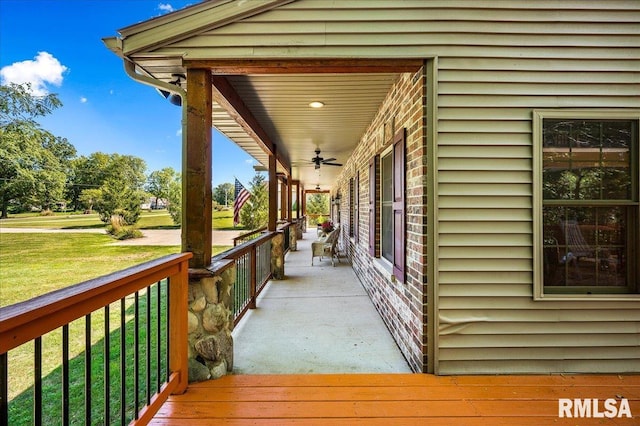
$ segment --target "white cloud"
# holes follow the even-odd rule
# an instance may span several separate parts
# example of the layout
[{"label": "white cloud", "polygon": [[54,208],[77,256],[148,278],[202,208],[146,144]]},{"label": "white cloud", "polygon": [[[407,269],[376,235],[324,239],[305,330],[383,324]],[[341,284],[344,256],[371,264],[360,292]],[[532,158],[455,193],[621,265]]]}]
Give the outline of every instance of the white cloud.
[{"label": "white cloud", "polygon": [[175,11],[175,10],[171,4],[167,3],[161,3],[158,5],[158,9],[162,11],[162,12],[169,13]]},{"label": "white cloud", "polygon": [[47,84],[51,84],[59,87],[63,81],[63,75],[68,68],[60,63],[54,56],[47,52],[38,52],[37,56],[32,60],[27,60],[20,62],[15,62],[0,69],[0,79],[2,84],[17,83],[15,84],[31,83],[32,93],[37,96],[42,96],[48,94]]},{"label": "white cloud", "polygon": [[245,163],[249,164],[253,164],[254,162],[254,160],[252,159],[247,159],[246,158]]},{"label": "white cloud", "polygon": [[177,130],[176,135],[177,136],[181,136],[182,134],[182,128],[181,128]]},{"label": "white cloud", "polygon": [[80,100],[81,103],[85,103],[89,100],[85,97],[81,97]]}]

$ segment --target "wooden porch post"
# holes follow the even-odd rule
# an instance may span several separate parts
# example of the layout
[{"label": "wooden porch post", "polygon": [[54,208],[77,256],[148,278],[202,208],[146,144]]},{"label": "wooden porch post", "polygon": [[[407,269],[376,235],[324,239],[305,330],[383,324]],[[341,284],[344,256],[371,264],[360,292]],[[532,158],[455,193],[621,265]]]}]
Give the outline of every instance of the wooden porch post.
[{"label": "wooden porch post", "polygon": [[277,202],[278,180],[276,172],[277,165],[276,162],[276,156],[275,152],[269,155],[269,210],[268,231],[272,232],[276,230],[277,220]]},{"label": "wooden porch post", "polygon": [[212,84],[210,71],[205,69],[189,69],[187,74],[186,119],[186,133],[183,160],[182,252],[193,252],[190,262],[190,268],[203,268],[209,266],[211,262],[212,234],[212,195],[211,190],[212,162]]},{"label": "wooden porch post", "polygon": [[285,220],[287,218],[286,213],[286,195],[285,184],[284,180],[279,179],[280,193],[280,218],[281,220]]},{"label": "wooden porch post", "polygon": [[296,193],[296,217],[298,220],[301,216],[300,211],[301,213],[301,199],[300,195],[301,191],[300,190],[300,182],[301,181],[297,180],[293,182],[296,188],[296,190],[295,195]]},{"label": "wooden porch post", "polygon": [[292,206],[292,191],[293,181],[291,176],[290,173],[287,177],[287,220],[288,222],[292,222],[293,218],[292,211],[293,213]]}]

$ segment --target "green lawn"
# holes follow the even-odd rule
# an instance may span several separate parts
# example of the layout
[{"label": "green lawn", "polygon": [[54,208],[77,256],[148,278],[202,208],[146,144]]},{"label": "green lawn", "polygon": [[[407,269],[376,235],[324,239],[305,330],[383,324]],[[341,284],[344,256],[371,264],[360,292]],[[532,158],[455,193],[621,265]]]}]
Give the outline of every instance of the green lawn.
[{"label": "green lawn", "polygon": [[[97,214],[78,214],[60,213],[50,216],[42,216],[36,213],[24,213],[22,214],[12,215],[7,219],[0,220],[0,227],[23,228],[68,229],[82,229],[101,228],[106,225],[99,218]],[[141,229],[178,229],[179,226],[174,225],[170,216],[166,210],[142,212],[137,226]],[[246,229],[241,226],[233,228],[233,210],[226,211],[213,211],[212,223],[213,229],[224,230],[241,230]]]},{"label": "green lawn", "polygon": [[[23,301],[48,292],[132,266],[149,260],[180,251],[179,246],[139,246],[113,245],[114,239],[101,233],[0,233],[0,307]],[[33,343],[28,343],[9,352],[9,397],[12,416],[11,424],[31,424],[31,387],[33,383]],[[47,399],[45,410],[47,415],[44,425],[51,421],[59,422],[60,372],[60,353],[61,331],[56,330],[43,337],[43,376],[47,376],[44,382],[44,393]],[[72,375],[82,380],[83,362],[80,357],[84,349],[84,319],[70,324],[70,352],[72,359]],[[99,390],[103,385],[100,362],[104,332],[104,311],[100,310],[92,315],[94,366],[96,380],[93,387]],[[119,302],[112,309],[110,315],[112,340],[117,342],[119,330]],[[131,320],[130,312],[131,300],[127,298],[127,321]],[[218,253],[230,247],[213,246],[213,252]],[[24,218],[20,220],[46,221],[51,218],[38,217],[34,219]],[[120,358],[117,346],[110,357]],[[73,424],[82,424],[83,420],[77,416]],[[112,407],[112,413],[119,407]],[[114,387],[118,379],[114,377]],[[96,416],[101,416],[98,409]],[[75,391],[72,397],[77,398]]]},{"label": "green lawn", "polygon": [[[109,330],[105,329],[105,310],[98,310],[91,315],[91,404],[91,424],[119,424],[122,403],[120,391],[124,376],[126,424],[134,417],[134,379],[136,371],[134,365],[134,352],[139,353],[139,400],[145,401],[147,392],[145,359],[147,342],[146,323],[151,320],[150,344],[151,349],[151,394],[155,393],[157,372],[160,368],[162,378],[166,377],[167,365],[156,357],[154,349],[158,346],[157,309],[158,284],[151,289],[150,318],[146,314],[147,291],[140,292],[139,302],[139,343],[136,351],[133,322],[135,298],[129,295],[124,301],[111,304],[109,311]],[[9,425],[33,425],[33,385],[34,381],[33,356],[33,343],[31,342],[9,352]],[[59,328],[42,337],[42,424],[59,424],[62,416],[61,366],[62,334]],[[85,318],[72,322],[69,326],[69,382],[70,425],[86,425],[84,403],[85,393]],[[105,421],[104,391],[105,387],[105,332],[109,338],[109,375],[110,379],[109,404],[109,421]],[[161,336],[166,334],[166,283],[162,283],[162,317]],[[125,375],[121,375],[122,350],[120,342],[121,330],[121,319],[125,321]],[[163,337],[160,347],[163,355],[167,349],[166,341]]]},{"label": "green lawn", "polygon": [[73,233],[55,234],[33,233],[18,233],[14,234],[2,233],[0,237],[0,305],[4,306],[109,273],[165,255],[179,252],[180,248],[176,246],[112,246],[113,238],[100,234]]}]

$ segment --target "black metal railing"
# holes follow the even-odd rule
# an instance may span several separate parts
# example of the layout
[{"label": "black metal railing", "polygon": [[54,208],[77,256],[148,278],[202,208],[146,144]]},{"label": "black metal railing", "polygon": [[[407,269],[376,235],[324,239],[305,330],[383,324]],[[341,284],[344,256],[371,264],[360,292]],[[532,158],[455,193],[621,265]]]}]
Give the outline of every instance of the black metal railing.
[{"label": "black metal railing", "polygon": [[[0,424],[71,424],[147,423],[171,392],[184,392],[187,382],[186,349],[187,274],[189,254],[169,256],[0,309]],[[10,387],[18,382],[12,379],[28,377],[27,371],[34,371],[32,383],[19,392]],[[44,347],[56,339],[59,332],[62,338],[52,348]],[[28,362],[30,352],[34,362]]]},{"label": "black metal railing", "polygon": [[241,244],[259,237],[260,236],[267,231],[267,227],[265,226],[242,234],[237,237],[233,238],[234,246],[235,247]]},{"label": "black metal railing", "polygon": [[290,235],[292,224],[288,222],[279,225],[278,230],[282,232],[283,232],[284,238],[283,245],[284,243],[284,253],[288,252],[290,248]]},{"label": "black metal railing", "polygon": [[251,240],[218,255],[213,257],[211,271],[219,275],[226,269],[235,265],[236,273],[236,281],[234,285],[232,294],[234,323],[237,324],[247,311],[256,307],[256,298],[272,276],[271,269],[271,241],[278,232],[267,232],[256,238]]}]

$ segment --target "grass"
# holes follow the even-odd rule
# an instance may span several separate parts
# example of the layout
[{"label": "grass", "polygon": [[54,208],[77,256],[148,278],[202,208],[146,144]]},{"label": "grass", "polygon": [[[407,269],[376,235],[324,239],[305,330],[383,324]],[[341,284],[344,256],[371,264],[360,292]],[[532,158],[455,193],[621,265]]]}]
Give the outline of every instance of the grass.
[{"label": "grass", "polygon": [[[91,397],[90,424],[110,424],[119,423],[122,407],[125,414],[125,423],[129,422],[141,405],[134,410],[134,377],[138,376],[138,397],[142,405],[146,400],[148,388],[150,396],[156,392],[158,372],[163,383],[166,378],[167,367],[165,355],[167,347],[164,338],[166,331],[166,284],[162,283],[160,315],[163,319],[160,328],[162,339],[160,343],[161,357],[157,357],[155,350],[158,346],[157,299],[158,285],[154,285],[149,292],[151,313],[147,313],[147,291],[141,292],[138,301],[139,313],[139,342],[136,350],[133,323],[135,297],[131,296],[109,306],[109,329],[105,327],[106,314],[104,310],[95,311],[91,317],[91,333],[92,343],[88,357],[91,361],[90,377],[91,381],[90,391]],[[61,401],[62,369],[60,365],[61,347],[61,331],[57,330],[43,337],[42,417],[42,424],[58,424],[62,416]],[[70,379],[69,394],[70,415],[68,424],[77,425],[85,424],[86,411],[84,401],[87,392],[85,388],[85,319],[72,322],[69,327],[69,375]],[[10,375],[9,425],[33,425],[33,385],[14,389],[15,383]],[[32,362],[33,344],[27,344],[9,354],[9,371],[27,371],[30,378],[29,383],[33,383]],[[146,364],[147,340],[146,323],[150,319],[149,345],[151,349],[149,374],[151,379],[151,387],[146,387]],[[109,407],[105,407],[105,346],[109,347],[108,367],[109,386],[108,399]],[[121,319],[126,322],[124,336],[124,355],[121,346]],[[134,351],[139,354],[138,369],[134,363]],[[122,368],[122,354],[125,360],[124,375]],[[125,390],[124,401],[121,395],[121,389]]]},{"label": "grass", "polygon": [[113,246],[113,238],[100,234],[74,233],[56,234],[34,233],[18,233],[14,234],[2,233],[0,237],[0,305],[4,306],[26,300],[45,293],[138,264],[149,260],[181,251],[178,246]]},{"label": "grass", "polygon": [[[181,251],[179,246],[141,246],[113,245],[114,239],[106,235],[89,233],[66,233],[62,234],[32,233],[0,233],[0,306],[5,306],[29,299],[48,292],[145,262],[149,260]],[[231,247],[225,246],[213,246],[213,253],[219,253]]]},{"label": "grass", "polygon": [[[105,224],[100,220],[98,214],[80,214],[58,213],[52,216],[42,216],[32,213],[25,213],[12,215],[7,219],[0,220],[0,227],[11,228],[30,228],[53,229],[97,229],[104,228]],[[166,210],[153,211],[143,212],[137,224],[138,229],[179,229],[180,227],[173,224],[171,217]],[[212,217],[212,225],[214,229],[221,230],[245,230],[243,226],[233,227],[233,211],[228,211],[214,211]]]},{"label": "grass", "polygon": [[[95,233],[0,233],[0,307],[33,298],[51,291],[103,275],[168,254],[179,252],[179,246],[127,246],[113,245],[114,240],[107,235]],[[9,352],[9,396],[11,415],[10,425],[32,424],[31,414],[33,375],[33,343],[28,343]],[[43,362],[44,390],[47,418],[42,424],[59,424],[61,392],[60,377],[62,331],[56,330],[43,336]],[[70,375],[77,384],[73,384],[70,397],[75,403],[85,395],[79,390],[83,384],[84,319],[70,323]],[[104,310],[92,314],[92,355],[95,359],[93,370],[95,399],[99,399],[100,390],[104,386],[101,362],[104,333]],[[112,342],[118,342],[120,330],[119,303],[110,312],[110,333]],[[74,408],[75,424],[84,424],[84,411]],[[111,352],[111,364],[119,364],[119,346]],[[37,217],[33,219],[27,217],[19,220],[50,222],[52,217]],[[103,413],[99,406],[94,413],[94,422],[98,422]],[[127,321],[132,320],[129,311],[133,302],[127,298]],[[218,253],[230,247],[213,246],[213,252]],[[115,404],[109,409],[113,414],[120,410],[119,405]],[[119,379],[116,372],[113,380],[114,388]],[[127,347],[131,347],[131,337],[127,336]],[[132,377],[133,373],[127,372],[126,377]],[[159,215],[150,219],[161,220]],[[117,400],[113,395],[109,399]]]}]

